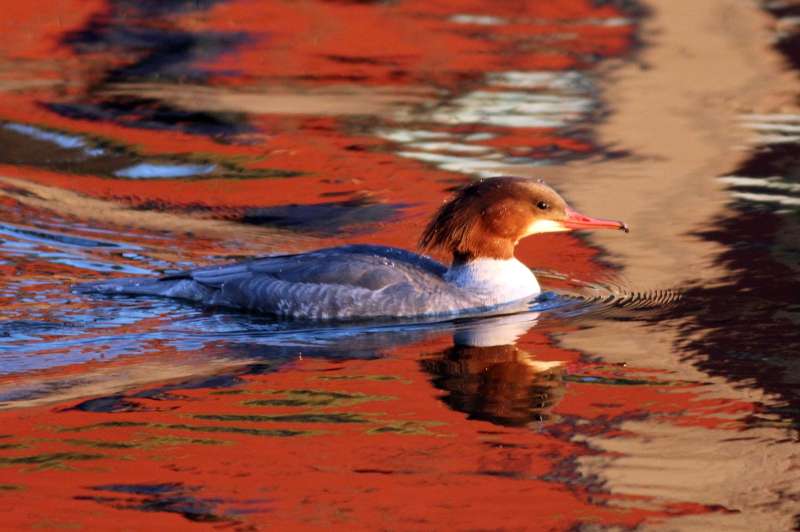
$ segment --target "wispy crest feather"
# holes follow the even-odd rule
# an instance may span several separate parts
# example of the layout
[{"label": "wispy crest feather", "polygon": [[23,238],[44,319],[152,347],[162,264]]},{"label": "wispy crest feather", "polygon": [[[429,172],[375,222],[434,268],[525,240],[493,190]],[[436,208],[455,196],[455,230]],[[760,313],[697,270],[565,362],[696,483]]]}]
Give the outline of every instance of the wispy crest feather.
[{"label": "wispy crest feather", "polygon": [[422,250],[434,252],[441,251],[452,253],[454,256],[467,259],[475,256],[477,252],[474,233],[482,221],[481,203],[479,199],[490,189],[494,189],[502,183],[500,178],[478,180],[458,190],[453,198],[438,209],[424,230],[419,241],[419,246]]}]

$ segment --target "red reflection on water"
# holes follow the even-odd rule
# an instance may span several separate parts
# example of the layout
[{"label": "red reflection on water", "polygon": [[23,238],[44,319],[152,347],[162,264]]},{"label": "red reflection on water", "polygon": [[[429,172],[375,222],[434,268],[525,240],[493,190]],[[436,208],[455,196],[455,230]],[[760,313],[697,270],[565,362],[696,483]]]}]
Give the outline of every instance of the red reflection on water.
[{"label": "red reflection on water", "polygon": [[[662,513],[651,510],[623,509],[596,504],[604,497],[574,484],[567,490],[557,482],[538,480],[562,461],[587,452],[582,447],[545,434],[470,421],[433,398],[428,378],[412,364],[420,352],[437,348],[434,344],[399,350],[391,359],[339,363],[305,359],[278,373],[247,377],[241,385],[216,391],[178,389],[155,400],[131,399],[143,412],[89,413],[63,408],[37,408],[1,414],[7,443],[25,446],[4,452],[4,483],[22,486],[27,496],[48,507],[49,520],[63,526],[85,522],[89,511],[94,527],[112,526],[119,519],[132,519],[145,525],[154,517],[148,512],[127,516],[119,511],[147,510],[149,504],[165,513],[193,512],[188,502],[171,504],[168,497],[138,497],[101,489],[108,485],[145,486],[174,483],[191,489],[191,498],[204,501],[209,520],[288,527],[322,525],[430,527],[443,523],[456,528],[480,528],[498,525],[523,528],[566,528],[578,522],[630,526]],[[45,522],[26,508],[8,504],[5,522],[23,526]],[[670,507],[671,515],[697,512],[702,509]],[[643,397],[632,392],[624,400],[630,408]],[[330,404],[312,405],[325,392],[333,398]],[[316,421],[286,418],[315,415]]]},{"label": "red reflection on water", "polygon": [[[0,412],[0,507],[6,527],[56,526],[107,529],[130,523],[142,528],[234,524],[288,528],[337,525],[362,527],[567,529],[581,523],[632,527],[648,519],[708,510],[688,504],[604,505],[609,497],[568,465],[571,458],[591,452],[568,438],[577,431],[568,418],[605,421],[585,429],[614,432],[613,420],[624,416],[684,412],[683,422],[707,423],[708,409],[740,409],[750,405],[695,403],[691,387],[668,398],[650,387],[560,384],[566,390],[548,414],[566,420],[540,432],[467,419],[464,413],[448,408],[418,363],[420,353],[439,352],[450,342],[434,341],[395,349],[387,359],[336,361],[303,359],[264,375],[246,375],[232,388],[173,389],[155,397],[98,393],[115,405],[110,412],[72,409],[79,401]],[[82,54],[60,41],[93,21],[107,29],[126,22],[125,3],[74,2],[13,4],[4,13],[3,57],[25,59],[18,73],[2,72],[2,81],[40,79],[66,83],[6,92],[0,102],[1,118],[117,143],[142,156],[198,156],[252,170],[276,169],[303,173],[293,178],[170,180],[130,180],[56,171],[34,164],[0,164],[1,175],[130,205],[182,212],[203,208],[206,217],[231,219],[248,207],[324,202],[337,195],[369,194],[374,201],[409,205],[401,221],[375,225],[368,240],[411,248],[426,217],[464,177],[395,155],[391,144],[369,133],[374,123],[393,124],[391,115],[360,122],[356,113],[339,116],[252,112],[242,119],[256,133],[242,135],[248,142],[225,142],[200,134],[127,125],[122,119],[90,120],[55,113],[43,104],[101,100],[102,80],[114,69],[131,65],[140,57],[102,48]],[[419,90],[423,100],[442,87],[460,95],[491,71],[557,70],[585,66],[589,57],[622,54],[630,47],[631,24],[603,24],[623,16],[612,7],[579,0],[547,2],[406,2],[375,4],[318,1],[298,3],[223,1],[206,10],[181,12],[135,22],[143,27],[185,31],[244,32],[247,43],[189,65],[212,74],[205,83],[216,90],[288,86],[299,92],[342,83]],[[526,263],[589,278],[597,273],[596,250],[570,237],[547,235],[521,246],[519,256]],[[187,356],[160,338],[146,346],[154,355],[67,366],[3,378],[0,383],[44,377],[66,378],[111,369],[125,371]],[[554,129],[521,127],[491,130],[498,135],[482,144],[499,148],[552,146],[575,153],[591,152],[592,144]],[[86,272],[32,258],[16,269],[0,264],[0,272],[64,286]],[[172,237],[161,252],[196,261],[225,249],[222,243]],[[579,354],[556,347],[550,337],[534,329],[520,343],[541,359],[579,363]],[[154,317],[118,327],[118,334],[134,335],[164,320]],[[8,301],[17,313],[31,308]]]}]

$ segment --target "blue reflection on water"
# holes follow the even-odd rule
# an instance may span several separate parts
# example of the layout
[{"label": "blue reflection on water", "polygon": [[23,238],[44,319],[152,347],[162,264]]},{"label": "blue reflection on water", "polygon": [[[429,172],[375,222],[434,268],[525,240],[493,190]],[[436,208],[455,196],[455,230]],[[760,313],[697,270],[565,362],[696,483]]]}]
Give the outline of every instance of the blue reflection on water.
[{"label": "blue reflection on water", "polygon": [[212,164],[161,164],[147,163],[143,162],[114,172],[117,177],[121,177],[133,179],[176,178],[180,178],[210,174],[216,169],[216,165]]}]

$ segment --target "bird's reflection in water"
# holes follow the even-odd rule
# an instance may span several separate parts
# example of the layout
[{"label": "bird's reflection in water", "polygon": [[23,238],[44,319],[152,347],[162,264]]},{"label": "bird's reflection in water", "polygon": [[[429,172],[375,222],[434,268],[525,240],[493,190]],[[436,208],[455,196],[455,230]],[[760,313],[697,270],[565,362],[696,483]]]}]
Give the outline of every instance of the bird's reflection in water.
[{"label": "bird's reflection in water", "polygon": [[[82,373],[78,379],[70,373],[0,382],[0,408],[31,406],[91,397],[77,404],[74,408],[96,412],[130,411],[132,401],[182,389],[214,388],[241,385],[243,376],[277,371],[300,357],[341,360],[381,358],[393,349],[452,335],[454,345],[437,353],[423,355],[422,368],[432,375],[433,385],[445,391],[444,402],[455,410],[466,413],[469,417],[507,426],[520,426],[548,419],[549,411],[562,395],[562,362],[537,361],[534,356],[516,346],[517,339],[537,324],[538,313],[526,313],[447,322],[341,327],[304,328],[288,325],[278,328],[248,316],[231,315],[220,318],[228,331],[214,334],[210,322],[201,320],[193,326],[204,334],[184,333],[183,341],[175,341],[176,356],[150,358],[139,363],[97,368]],[[204,339],[214,344],[215,349],[206,349],[207,356],[196,356],[196,346]],[[181,357],[182,345],[194,355]]]},{"label": "bird's reflection in water", "polygon": [[453,346],[437,353],[426,355],[421,362],[423,369],[432,375],[433,385],[446,392],[443,401],[453,409],[468,414],[469,418],[483,420],[506,426],[522,426],[550,419],[550,411],[563,395],[563,363],[556,361],[539,361],[531,354],[516,346],[518,338],[536,324],[536,314],[519,314],[478,321],[455,331]]}]

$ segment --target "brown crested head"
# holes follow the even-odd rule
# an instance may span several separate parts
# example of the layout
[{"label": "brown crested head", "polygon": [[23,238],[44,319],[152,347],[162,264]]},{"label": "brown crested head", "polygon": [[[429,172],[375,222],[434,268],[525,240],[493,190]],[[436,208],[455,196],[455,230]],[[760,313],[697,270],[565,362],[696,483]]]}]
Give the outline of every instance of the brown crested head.
[{"label": "brown crested head", "polygon": [[513,258],[515,246],[521,238],[537,233],[563,231],[582,228],[610,228],[628,230],[627,226],[621,222],[591,218],[573,211],[561,196],[541,180],[513,177],[494,177],[473,182],[456,192],[453,198],[437,211],[422,234],[419,243],[422,249],[452,253],[454,265],[479,258],[509,259]]}]

